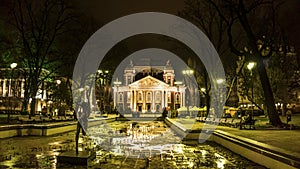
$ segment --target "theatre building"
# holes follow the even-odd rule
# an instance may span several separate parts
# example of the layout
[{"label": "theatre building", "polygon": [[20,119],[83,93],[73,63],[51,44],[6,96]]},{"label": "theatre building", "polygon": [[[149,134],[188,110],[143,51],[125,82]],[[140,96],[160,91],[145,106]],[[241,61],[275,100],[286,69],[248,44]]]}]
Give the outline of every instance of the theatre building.
[{"label": "theatre building", "polygon": [[123,80],[119,81],[118,79],[122,79],[122,77],[118,77],[118,78],[114,83],[113,90],[113,94],[114,106],[121,112],[125,112],[130,111],[134,112],[149,113],[162,112],[164,107],[169,107],[172,109],[176,109],[185,106],[185,93],[186,87],[182,85],[175,85],[175,74],[173,68],[168,61],[165,66],[135,66],[131,63],[125,68]]}]

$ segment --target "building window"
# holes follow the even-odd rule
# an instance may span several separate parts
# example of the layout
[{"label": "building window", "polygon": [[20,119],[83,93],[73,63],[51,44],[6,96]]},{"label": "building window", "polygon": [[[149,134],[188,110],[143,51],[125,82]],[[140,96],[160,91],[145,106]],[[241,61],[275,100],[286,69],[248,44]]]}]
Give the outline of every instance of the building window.
[{"label": "building window", "polygon": [[143,92],[139,92],[138,95],[138,100],[141,101],[143,100],[142,93]]},{"label": "building window", "polygon": [[171,92],[167,92],[167,102],[170,103],[171,101]]},{"label": "building window", "polygon": [[119,102],[123,102],[123,93],[119,93]]},{"label": "building window", "polygon": [[167,77],[167,84],[170,84],[171,82],[171,77]]},{"label": "building window", "polygon": [[131,76],[127,77],[127,84],[131,84],[131,77],[129,77]]},{"label": "building window", "polygon": [[178,93],[177,92],[175,98],[176,96],[176,103],[180,103],[180,94]]},{"label": "building window", "polygon": [[0,96],[4,95],[3,94],[3,82],[4,81],[0,80]]},{"label": "building window", "polygon": [[156,92],[156,101],[159,102],[161,101],[161,93],[160,92]]},{"label": "building window", "polygon": [[151,102],[152,98],[151,100],[151,93],[149,91],[147,94],[147,100],[146,98],[147,102]]},{"label": "building window", "polygon": [[131,101],[131,92],[127,92],[127,102],[130,103]]}]

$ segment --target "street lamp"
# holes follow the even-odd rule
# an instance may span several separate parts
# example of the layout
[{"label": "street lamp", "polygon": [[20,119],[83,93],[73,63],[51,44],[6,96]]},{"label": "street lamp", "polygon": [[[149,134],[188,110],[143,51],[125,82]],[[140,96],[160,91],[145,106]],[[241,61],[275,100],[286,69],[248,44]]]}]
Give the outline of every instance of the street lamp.
[{"label": "street lamp", "polygon": [[[253,82],[253,76],[252,69],[254,68],[255,64],[255,62],[249,62],[247,66],[247,67],[250,71],[251,80],[252,84],[251,94],[252,96],[251,95],[252,99],[252,102],[254,101],[253,94],[253,87],[254,89]],[[254,116],[253,115],[254,111],[254,107],[252,103],[252,111],[251,115],[252,113],[252,120]]]},{"label": "street lamp", "polygon": [[[119,90],[119,86],[123,83],[117,79],[119,78],[117,78],[116,81],[113,82],[114,86],[116,87],[116,91],[114,91],[114,107],[115,109],[119,107],[118,106],[120,100],[119,97],[120,99]],[[119,111],[124,111],[120,109],[119,109]]]},{"label": "street lamp", "polygon": [[224,82],[224,79],[217,79],[217,83],[220,84]]},{"label": "street lamp", "polygon": [[13,63],[10,65],[11,69],[11,73],[10,80],[9,91],[8,95],[10,110],[8,113],[7,120],[8,124],[10,121],[10,115],[12,112],[11,96],[12,97],[13,97],[12,93],[10,92],[12,92],[11,87],[12,89],[12,81],[14,68],[18,67],[17,66],[17,63]]},{"label": "street lamp", "polygon": [[[188,90],[187,90],[188,92],[186,101],[187,107],[186,105],[187,109],[187,115],[188,113],[191,117],[191,115],[189,111],[189,103],[190,105],[192,100],[191,95],[191,84],[192,82],[189,78],[188,80],[184,79],[186,84],[187,84],[188,88],[187,86]],[[188,76],[186,77],[188,77],[194,74],[194,70],[188,69],[184,70],[182,70],[182,74],[185,75],[184,77]]]},{"label": "street lamp", "polygon": [[56,82],[59,86],[61,84],[61,80],[56,80]]},{"label": "street lamp", "polygon": [[[225,79],[217,79],[217,81],[216,81],[218,85],[218,90],[220,97],[220,104],[224,103],[223,102],[223,95],[221,91],[222,87],[221,88],[221,84],[225,82]],[[223,113],[222,111],[221,116]],[[220,110],[223,111],[223,110],[224,109]]]},{"label": "street lamp", "polygon": [[[59,80],[56,80],[56,82],[58,86],[58,90],[60,94],[61,97],[61,93],[60,87],[61,81],[62,80],[57,79]],[[62,109],[61,106],[61,98],[62,97],[57,98],[59,99],[59,112],[58,110],[59,114],[60,115],[62,114],[60,114],[62,110],[60,109]],[[64,115],[65,115],[65,114],[64,113]]]}]

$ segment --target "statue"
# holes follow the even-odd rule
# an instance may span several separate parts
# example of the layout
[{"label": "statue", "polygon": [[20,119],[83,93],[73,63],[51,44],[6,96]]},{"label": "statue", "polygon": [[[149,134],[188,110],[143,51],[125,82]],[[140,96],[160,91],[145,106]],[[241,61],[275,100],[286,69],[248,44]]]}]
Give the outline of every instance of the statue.
[{"label": "statue", "polygon": [[133,67],[134,65],[133,66],[133,62],[134,61],[130,60],[130,65],[129,63],[130,67]]},{"label": "statue", "polygon": [[90,112],[90,107],[88,103],[86,102],[82,102],[78,105],[77,110],[77,117],[78,119],[76,133],[75,139],[76,143],[76,154],[78,154],[78,144],[80,132],[81,131],[84,136],[86,135],[86,131],[88,126],[88,119]]},{"label": "statue", "polygon": [[167,60],[166,65],[167,66],[171,66],[170,60]]}]

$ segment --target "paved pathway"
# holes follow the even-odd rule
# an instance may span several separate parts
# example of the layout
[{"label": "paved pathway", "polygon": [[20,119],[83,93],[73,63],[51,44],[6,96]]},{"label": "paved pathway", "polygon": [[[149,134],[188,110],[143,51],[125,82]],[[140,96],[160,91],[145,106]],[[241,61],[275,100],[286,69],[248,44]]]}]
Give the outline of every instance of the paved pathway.
[{"label": "paved pathway", "polygon": [[[244,130],[246,129],[240,130],[239,128],[235,128],[223,126],[219,126],[215,129],[224,131],[235,135],[240,136],[260,142],[270,145],[283,150],[289,154],[294,156],[300,158],[300,127],[300,116],[299,114],[293,115],[292,120],[290,124],[296,125],[296,129],[292,130],[284,129],[280,129],[271,127],[265,123],[269,122],[265,119],[267,118],[262,118],[256,117],[257,121],[257,130]],[[195,119],[176,119],[176,121],[182,124],[185,128],[190,129],[202,129],[204,124],[200,122],[195,122]],[[286,117],[281,117],[283,121]]]},{"label": "paved pathway", "polygon": [[[110,136],[113,138],[110,146],[119,153],[113,153],[105,151],[102,148],[98,150],[96,159],[89,163],[88,167],[56,163],[56,156],[65,151],[74,150],[74,144],[75,132],[64,133],[55,136],[43,137],[16,137],[5,139],[0,139],[0,168],[7,169],[12,168],[16,169],[29,168],[39,168],[48,169],[53,168],[68,169],[72,168],[77,169],[84,169],[88,168],[95,169],[110,169],[114,168],[131,169],[139,169],[144,168],[147,162],[141,155],[144,157],[151,155],[151,159],[149,162],[149,169],[198,168],[212,169],[219,168],[246,168],[265,169],[265,168],[227,150],[212,143],[198,144],[181,144],[179,138],[161,122],[148,122],[152,124],[142,122],[137,124],[139,129],[137,134],[128,136],[118,132],[120,127],[129,127],[131,122],[113,122],[109,124],[111,128],[108,128],[107,124],[103,124],[94,128],[89,128],[89,134],[95,133],[95,136],[102,133],[102,137],[93,138],[94,141],[101,140],[103,135]],[[79,137],[79,149],[90,149],[94,147],[91,137]],[[141,130],[150,125],[155,127],[146,133],[146,137],[137,137],[145,134]],[[116,155],[123,151],[125,155]],[[110,139],[102,141],[103,145]],[[148,138],[148,135],[152,137],[151,142]],[[134,151],[137,146],[140,151]],[[142,141],[146,141],[141,146]]]}]

